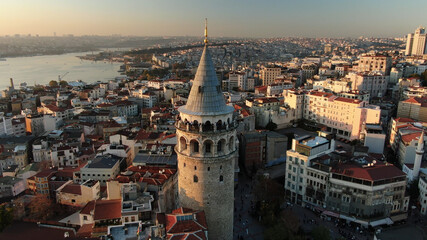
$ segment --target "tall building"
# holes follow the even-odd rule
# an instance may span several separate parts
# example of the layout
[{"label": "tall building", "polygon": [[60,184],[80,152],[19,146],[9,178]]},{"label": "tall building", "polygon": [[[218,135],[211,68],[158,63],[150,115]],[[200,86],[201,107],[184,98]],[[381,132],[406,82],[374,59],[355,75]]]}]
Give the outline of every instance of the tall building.
[{"label": "tall building", "polygon": [[262,81],[262,85],[264,86],[272,84],[276,78],[277,77],[281,74],[281,68],[279,67],[263,67],[260,72],[260,78]]},{"label": "tall building", "polygon": [[389,75],[390,73],[391,68],[392,64],[392,58],[389,56],[384,55],[380,54],[367,54],[369,55],[364,55],[360,56],[360,58],[359,63],[357,68],[359,73],[360,72],[366,72],[377,71],[381,72],[386,75]]},{"label": "tall building", "polygon": [[425,28],[421,27],[420,27],[415,30],[415,33],[412,33],[408,34],[407,38],[406,51],[406,55],[418,56],[423,55],[427,53],[427,43],[426,45],[427,39],[427,35],[425,32]]},{"label": "tall building", "polygon": [[179,207],[202,210],[206,213],[207,223],[209,228],[208,239],[233,239],[234,181],[235,158],[236,148],[236,123],[233,117],[234,108],[226,104],[215,70],[208,47],[207,30],[205,30],[205,45],[190,93],[186,105],[179,108],[180,115],[176,125],[178,143],[175,150],[178,156],[178,187]]}]

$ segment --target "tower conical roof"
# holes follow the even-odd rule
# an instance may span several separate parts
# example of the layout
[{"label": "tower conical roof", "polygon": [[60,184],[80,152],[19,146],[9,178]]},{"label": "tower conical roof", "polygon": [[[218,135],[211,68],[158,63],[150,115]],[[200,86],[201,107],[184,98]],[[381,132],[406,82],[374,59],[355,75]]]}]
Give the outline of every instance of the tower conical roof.
[{"label": "tower conical roof", "polygon": [[229,113],[233,111],[233,107],[226,105],[224,97],[221,88],[221,86],[217,78],[213,62],[206,42],[202,55],[188,99],[187,104],[179,109],[180,112],[192,115],[216,115]]}]

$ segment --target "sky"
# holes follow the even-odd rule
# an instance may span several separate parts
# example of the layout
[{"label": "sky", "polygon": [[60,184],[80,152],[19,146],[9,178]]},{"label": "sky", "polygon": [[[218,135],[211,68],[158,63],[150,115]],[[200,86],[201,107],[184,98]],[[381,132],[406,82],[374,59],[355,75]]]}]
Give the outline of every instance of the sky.
[{"label": "sky", "polygon": [[204,18],[208,18],[210,36],[215,37],[357,37],[361,36],[374,37],[400,37],[413,31],[420,25],[427,26],[427,0],[296,0],[292,1],[286,0],[0,0],[0,35],[26,34],[52,36],[55,31],[58,36],[65,34],[84,35],[109,35],[114,34],[144,36],[203,36]]}]

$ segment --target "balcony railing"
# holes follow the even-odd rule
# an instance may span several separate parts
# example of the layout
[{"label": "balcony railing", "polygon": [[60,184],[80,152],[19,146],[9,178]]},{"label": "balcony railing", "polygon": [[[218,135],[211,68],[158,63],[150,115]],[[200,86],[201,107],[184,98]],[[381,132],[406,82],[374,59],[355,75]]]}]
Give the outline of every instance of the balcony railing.
[{"label": "balcony railing", "polygon": [[192,124],[189,122],[185,122],[180,120],[175,123],[175,127],[180,130],[189,132],[200,133],[209,133],[226,132],[235,129],[238,125],[237,121],[232,121],[231,123],[227,124]]}]

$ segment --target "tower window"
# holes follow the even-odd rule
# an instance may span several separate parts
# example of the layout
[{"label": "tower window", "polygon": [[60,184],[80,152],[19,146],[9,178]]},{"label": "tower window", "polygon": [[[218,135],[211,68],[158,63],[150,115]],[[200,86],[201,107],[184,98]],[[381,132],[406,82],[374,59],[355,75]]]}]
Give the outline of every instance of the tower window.
[{"label": "tower window", "polygon": [[207,170],[210,171],[210,167],[208,167]]},{"label": "tower window", "polygon": [[221,174],[219,180],[221,182],[223,182],[223,176]]},{"label": "tower window", "polygon": [[194,166],[194,170],[197,170],[197,166]]},{"label": "tower window", "polygon": [[220,169],[222,169],[222,165],[220,165]]},{"label": "tower window", "polygon": [[211,142],[207,141],[206,143],[205,141],[205,153],[211,153],[211,144],[212,146]]},{"label": "tower window", "polygon": [[186,167],[186,163],[184,163],[183,166]]},{"label": "tower window", "polygon": [[191,143],[193,152],[196,153],[200,152],[199,151],[199,144],[196,140],[192,140]]},{"label": "tower window", "polygon": [[198,178],[195,174],[193,177],[193,180],[196,184],[198,182]]}]

